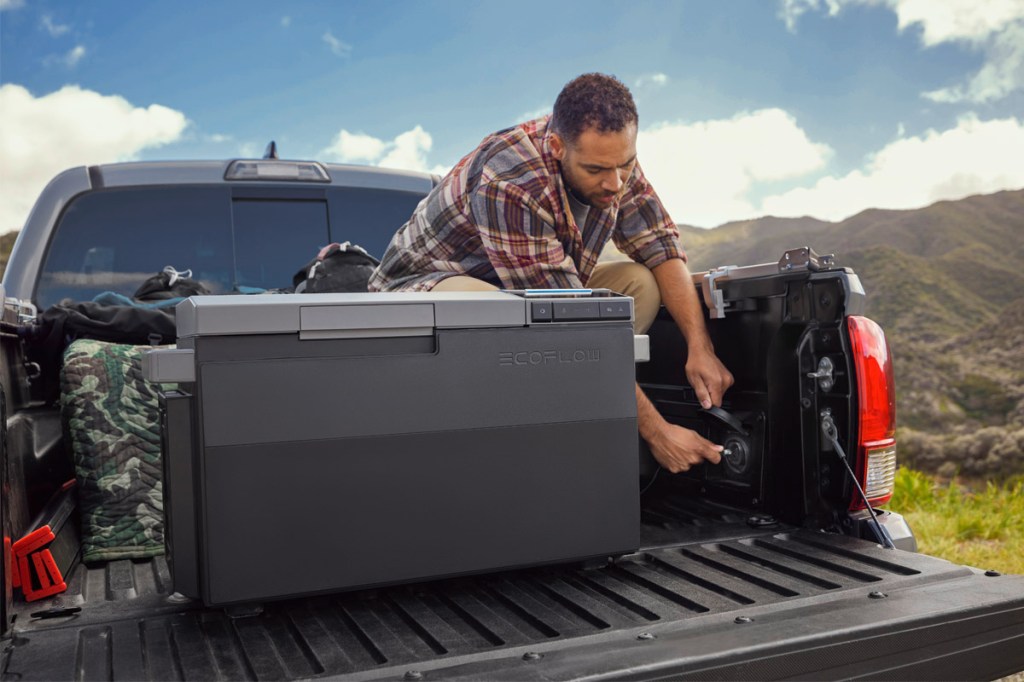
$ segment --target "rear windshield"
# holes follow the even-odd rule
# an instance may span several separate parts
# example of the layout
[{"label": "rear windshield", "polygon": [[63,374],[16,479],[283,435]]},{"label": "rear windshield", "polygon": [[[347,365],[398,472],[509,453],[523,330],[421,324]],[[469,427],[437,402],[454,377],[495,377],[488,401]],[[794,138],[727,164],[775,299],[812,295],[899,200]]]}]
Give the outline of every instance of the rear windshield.
[{"label": "rear windshield", "polygon": [[188,271],[213,293],[255,292],[292,286],[292,277],[327,243],[351,241],[380,259],[395,231],[408,219],[423,195],[415,192],[358,188],[288,189],[251,187],[198,187],[177,186],[101,190],[86,194],[71,203],[61,218],[46,256],[34,301],[42,309],[66,299],[87,301],[106,291],[131,296],[145,280],[169,266],[180,272]]}]

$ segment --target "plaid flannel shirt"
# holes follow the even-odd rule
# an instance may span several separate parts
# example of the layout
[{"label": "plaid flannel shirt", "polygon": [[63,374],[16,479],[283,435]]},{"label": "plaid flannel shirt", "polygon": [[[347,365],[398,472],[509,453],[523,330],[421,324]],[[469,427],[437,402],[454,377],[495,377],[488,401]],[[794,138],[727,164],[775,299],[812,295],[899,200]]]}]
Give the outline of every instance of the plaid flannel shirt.
[{"label": "plaid flannel shirt", "polygon": [[557,160],[553,157],[547,136],[548,116],[494,134],[484,139],[478,148],[461,160],[418,206],[409,221],[397,232],[369,283],[370,291],[426,291],[447,277],[465,274],[507,289],[544,288],[576,288],[585,286],[609,237],[631,259],[652,268],[672,258],[686,259],[675,224],[636,163],[618,198],[606,209],[591,207],[584,225],[576,225]]}]

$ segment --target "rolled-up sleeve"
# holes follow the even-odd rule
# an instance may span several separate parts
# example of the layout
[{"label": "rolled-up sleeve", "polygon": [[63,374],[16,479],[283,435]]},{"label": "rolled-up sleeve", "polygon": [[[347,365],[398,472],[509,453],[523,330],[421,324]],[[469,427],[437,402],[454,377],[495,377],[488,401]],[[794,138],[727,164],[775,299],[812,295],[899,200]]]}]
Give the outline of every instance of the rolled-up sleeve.
[{"label": "rolled-up sleeve", "polygon": [[553,217],[519,187],[506,182],[495,181],[478,187],[472,194],[470,202],[471,216],[478,229],[487,256],[503,286],[508,289],[545,288],[578,288],[582,286],[575,264],[567,254],[557,236]]},{"label": "rolled-up sleeve", "polygon": [[652,269],[673,258],[679,258],[686,262],[686,255],[680,243],[679,231],[661,201],[637,164],[632,179],[632,185],[620,206],[616,227],[612,236],[616,247],[631,259]]}]

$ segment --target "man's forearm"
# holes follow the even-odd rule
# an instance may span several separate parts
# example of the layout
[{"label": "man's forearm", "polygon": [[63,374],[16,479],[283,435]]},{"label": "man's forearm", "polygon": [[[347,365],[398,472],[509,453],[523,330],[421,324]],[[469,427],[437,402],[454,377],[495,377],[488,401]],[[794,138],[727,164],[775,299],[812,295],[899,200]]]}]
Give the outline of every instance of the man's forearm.
[{"label": "man's forearm", "polygon": [[671,259],[651,270],[659,286],[662,301],[676,322],[685,337],[687,346],[686,375],[702,407],[707,409],[714,405],[721,405],[722,396],[733,383],[734,378],[716,356],[704,319],[702,306],[685,263],[679,259]]},{"label": "man's forearm", "polygon": [[637,383],[636,390],[638,431],[643,438],[649,441],[658,430],[663,429],[664,419],[644,393]]}]

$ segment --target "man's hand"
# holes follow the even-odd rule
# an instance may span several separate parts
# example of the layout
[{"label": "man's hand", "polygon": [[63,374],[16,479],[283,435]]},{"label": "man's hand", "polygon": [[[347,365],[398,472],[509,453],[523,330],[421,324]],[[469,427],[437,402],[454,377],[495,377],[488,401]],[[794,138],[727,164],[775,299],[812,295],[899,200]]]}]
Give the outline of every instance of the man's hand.
[{"label": "man's hand", "polygon": [[705,461],[716,463],[720,462],[722,446],[713,444],[692,430],[663,421],[660,427],[646,439],[652,453],[656,460],[667,470],[672,473],[683,472]]},{"label": "man's hand", "polygon": [[734,377],[712,351],[706,350],[699,351],[695,349],[689,352],[685,370],[689,382],[694,389],[698,400],[704,409],[709,409],[712,405],[721,406],[722,398],[727,389],[733,385]]},{"label": "man's hand", "polygon": [[722,446],[712,443],[693,431],[667,422],[659,413],[637,384],[636,391],[638,414],[638,426],[640,434],[648,444],[655,459],[666,469],[672,473],[686,471],[704,461],[719,463],[721,456]]},{"label": "man's hand", "polygon": [[687,342],[688,358],[685,370],[690,384],[695,390],[698,401],[706,409],[714,405],[720,406],[723,395],[734,382],[734,378],[715,354],[705,325],[702,307],[688,269],[682,259],[671,259],[655,267],[652,271],[658,284],[663,303],[676,322]]}]

